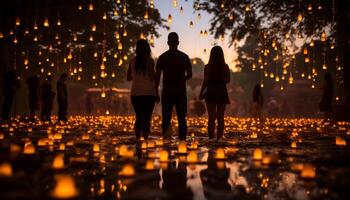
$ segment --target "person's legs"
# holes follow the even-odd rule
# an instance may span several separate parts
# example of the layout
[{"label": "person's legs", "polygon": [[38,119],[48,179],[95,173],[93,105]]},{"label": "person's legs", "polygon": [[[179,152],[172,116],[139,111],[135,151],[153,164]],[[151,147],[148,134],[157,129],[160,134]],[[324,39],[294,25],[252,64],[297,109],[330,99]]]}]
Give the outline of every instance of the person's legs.
[{"label": "person's legs", "polygon": [[172,112],[174,104],[174,103],[171,97],[166,95],[162,94],[162,127],[163,137],[165,138],[167,136],[166,134],[171,122]]},{"label": "person's legs", "polygon": [[152,115],[155,104],[155,97],[153,96],[147,96],[145,97],[144,98],[143,115],[143,121],[142,125],[143,137],[146,139],[148,139],[148,136],[150,132],[151,122]]},{"label": "person's legs", "polygon": [[58,120],[61,121],[67,121],[67,102],[65,101],[58,101]]},{"label": "person's legs", "polygon": [[142,118],[141,113],[142,115],[142,101],[140,101],[140,97],[135,96],[131,96],[131,101],[135,112],[136,118],[134,126],[134,128],[136,139],[139,139],[141,136],[141,131],[142,127],[141,122]]},{"label": "person's legs", "polygon": [[224,124],[224,119],[226,104],[217,104],[217,120],[218,124],[217,133],[217,138],[220,139],[223,135],[225,125]]},{"label": "person's legs", "polygon": [[217,115],[216,112],[216,104],[212,103],[206,101],[206,105],[208,113],[208,133],[209,139],[213,139],[214,137],[215,124],[216,116]]},{"label": "person's legs", "polygon": [[187,99],[186,95],[179,95],[176,100],[175,104],[178,121],[178,135],[180,140],[184,140],[186,139],[187,131],[187,123],[186,119],[187,113]]},{"label": "person's legs", "polygon": [[5,94],[4,96],[4,100],[2,108],[1,117],[2,120],[8,120],[9,118],[9,116],[11,109],[14,97],[14,94]]}]

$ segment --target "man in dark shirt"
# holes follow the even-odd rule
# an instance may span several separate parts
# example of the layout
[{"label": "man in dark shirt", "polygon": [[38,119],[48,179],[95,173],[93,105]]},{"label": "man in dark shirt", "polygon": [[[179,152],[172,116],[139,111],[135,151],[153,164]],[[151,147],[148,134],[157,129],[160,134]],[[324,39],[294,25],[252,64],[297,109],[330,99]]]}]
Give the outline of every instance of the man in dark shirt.
[{"label": "man in dark shirt", "polygon": [[188,56],[184,53],[178,50],[179,40],[177,33],[173,32],[168,35],[168,40],[169,50],[164,53],[158,58],[156,66],[156,79],[155,83],[156,91],[159,100],[158,90],[160,79],[161,74],[163,71],[163,88],[161,97],[162,103],[162,130],[164,137],[170,125],[173,107],[175,106],[178,119],[178,132],[180,140],[186,140],[187,126],[186,118],[187,112],[187,104],[186,85],[186,81],[192,77],[192,68],[190,60]]},{"label": "man in dark shirt", "polygon": [[65,81],[67,80],[68,74],[64,73],[60,76],[60,78],[57,82],[57,93],[58,111],[58,120],[61,121],[67,121],[67,114],[68,104],[67,91],[67,87]]}]

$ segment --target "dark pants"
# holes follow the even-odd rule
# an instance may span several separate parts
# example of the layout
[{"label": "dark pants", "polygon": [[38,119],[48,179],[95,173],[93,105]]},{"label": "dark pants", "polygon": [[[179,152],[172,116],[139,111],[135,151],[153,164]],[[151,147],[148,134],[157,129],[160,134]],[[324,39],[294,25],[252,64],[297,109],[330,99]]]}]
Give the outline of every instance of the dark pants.
[{"label": "dark pants", "polygon": [[58,100],[58,120],[61,121],[67,121],[67,117],[68,111],[67,112],[68,106],[68,102],[65,100]]},{"label": "dark pants", "polygon": [[225,112],[226,104],[221,104],[206,102],[207,109],[208,113],[208,134],[210,139],[212,139],[214,138],[215,126],[215,121],[217,120],[218,125],[217,130],[217,138],[219,139],[223,136],[224,128],[224,116]]},{"label": "dark pants", "polygon": [[14,93],[5,93],[4,96],[4,101],[2,106],[1,117],[2,120],[8,120],[9,118],[9,116],[13,102],[14,98]]},{"label": "dark pants", "polygon": [[51,117],[52,107],[53,107],[51,102],[44,102],[42,103],[41,116],[41,121],[51,121]]},{"label": "dark pants", "polygon": [[137,140],[141,137],[141,133],[144,138],[147,139],[150,132],[151,122],[152,115],[155,104],[155,97],[153,96],[131,96],[131,101],[134,108],[135,114],[136,112],[136,119],[134,127]]},{"label": "dark pants", "polygon": [[186,139],[187,129],[186,114],[187,116],[187,100],[186,91],[176,92],[164,92],[163,90],[162,97],[162,128],[163,136],[165,137],[166,132],[170,125],[171,121],[172,114],[173,108],[175,105],[178,121],[178,131],[179,139],[183,140]]}]

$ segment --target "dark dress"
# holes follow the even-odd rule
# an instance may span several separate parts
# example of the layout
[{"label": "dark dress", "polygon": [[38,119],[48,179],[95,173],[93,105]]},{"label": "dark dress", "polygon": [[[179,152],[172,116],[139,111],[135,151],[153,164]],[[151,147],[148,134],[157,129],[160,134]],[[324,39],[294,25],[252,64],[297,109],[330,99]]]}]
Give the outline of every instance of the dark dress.
[{"label": "dark dress", "polygon": [[210,103],[221,104],[230,104],[230,102],[226,86],[227,82],[225,76],[226,78],[226,73],[229,73],[229,69],[228,65],[225,65],[225,71],[215,70],[216,71],[213,70],[211,71],[207,64],[205,67],[206,73],[208,77],[208,81],[207,88],[205,94],[205,101]]}]

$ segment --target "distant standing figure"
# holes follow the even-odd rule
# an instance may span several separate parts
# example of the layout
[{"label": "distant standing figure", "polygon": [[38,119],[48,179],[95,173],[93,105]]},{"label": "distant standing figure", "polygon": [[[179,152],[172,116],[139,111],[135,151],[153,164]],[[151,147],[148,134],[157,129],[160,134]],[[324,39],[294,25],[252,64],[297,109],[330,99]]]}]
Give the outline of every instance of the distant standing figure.
[{"label": "distant standing figure", "polygon": [[28,97],[30,113],[30,120],[34,121],[35,119],[35,112],[38,108],[39,110],[39,94],[40,80],[38,75],[33,75],[27,79],[28,92]]},{"label": "distant standing figure", "polygon": [[91,94],[89,93],[87,93],[86,100],[86,113],[89,115],[93,114],[92,113],[93,107]]},{"label": "distant standing figure", "polygon": [[220,46],[216,46],[212,48],[208,64],[204,67],[204,78],[201,89],[199,97],[205,100],[208,113],[208,131],[209,139],[213,139],[215,130],[215,120],[218,124],[217,131],[217,139],[223,138],[224,128],[224,117],[225,113],[226,105],[231,103],[230,102],[228,94],[226,84],[230,82],[230,71],[228,66],[225,61],[224,56],[223,50]]},{"label": "distant standing figure", "polygon": [[331,118],[332,110],[333,91],[334,90],[333,81],[330,73],[325,73],[324,78],[323,93],[319,106],[321,112],[324,112],[324,116],[325,120],[327,120]]},{"label": "distant standing figure", "polygon": [[256,84],[253,91],[253,99],[252,110],[252,114],[254,118],[262,119],[262,115],[263,99],[263,95],[262,93],[260,84]]},{"label": "distant standing figure", "polygon": [[51,121],[51,114],[53,106],[53,102],[55,94],[52,90],[52,76],[50,75],[48,75],[46,79],[42,84],[40,88],[41,94],[40,93],[41,105],[41,121]]},{"label": "distant standing figure", "polygon": [[127,73],[127,80],[132,81],[131,96],[131,101],[135,111],[136,115],[136,119],[134,128],[135,130],[136,139],[140,139],[141,136],[147,140],[150,132],[151,122],[152,115],[156,100],[156,94],[155,90],[154,77],[155,73],[154,66],[155,65],[154,61],[151,57],[151,49],[149,43],[145,40],[142,39],[137,42],[136,47],[136,54],[135,58],[130,61],[129,67]]},{"label": "distant standing figure", "polygon": [[57,93],[58,111],[58,120],[61,121],[67,121],[67,117],[68,111],[67,112],[68,106],[68,96],[66,82],[68,75],[67,73],[62,73],[56,85]]},{"label": "distant standing figure", "polygon": [[164,53],[158,58],[156,66],[156,80],[155,84],[156,92],[157,97],[159,98],[158,91],[160,81],[161,73],[163,73],[163,87],[161,96],[162,106],[162,132],[164,137],[168,136],[167,135],[167,131],[170,126],[173,108],[175,106],[176,111],[178,120],[178,134],[180,140],[185,140],[187,132],[187,124],[186,120],[187,112],[187,104],[186,81],[192,77],[192,67],[191,62],[188,56],[184,53],[178,50],[179,40],[177,33],[171,32],[168,36],[168,40],[169,50]]},{"label": "distant standing figure", "polygon": [[20,80],[16,72],[17,71],[11,70],[7,72],[4,79],[3,87],[3,93],[4,99],[1,112],[1,119],[4,120],[9,120],[9,117],[12,106],[14,100],[15,94],[20,85]]}]

